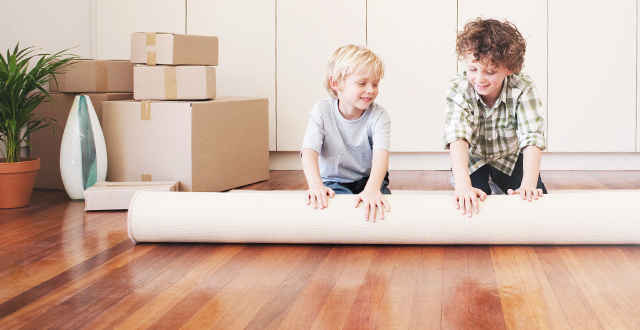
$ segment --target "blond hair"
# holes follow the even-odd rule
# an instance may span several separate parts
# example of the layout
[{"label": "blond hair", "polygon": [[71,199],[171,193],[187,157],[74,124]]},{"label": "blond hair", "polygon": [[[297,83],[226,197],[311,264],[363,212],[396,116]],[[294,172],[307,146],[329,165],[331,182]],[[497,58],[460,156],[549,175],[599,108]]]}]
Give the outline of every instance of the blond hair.
[{"label": "blond hair", "polygon": [[367,69],[376,73],[380,79],[384,77],[384,65],[381,59],[372,51],[364,46],[351,45],[347,45],[339,48],[334,52],[327,63],[326,70],[325,88],[333,98],[338,98],[337,94],[335,90],[331,88],[330,79],[332,76],[334,80],[341,81],[349,74],[356,73]]}]

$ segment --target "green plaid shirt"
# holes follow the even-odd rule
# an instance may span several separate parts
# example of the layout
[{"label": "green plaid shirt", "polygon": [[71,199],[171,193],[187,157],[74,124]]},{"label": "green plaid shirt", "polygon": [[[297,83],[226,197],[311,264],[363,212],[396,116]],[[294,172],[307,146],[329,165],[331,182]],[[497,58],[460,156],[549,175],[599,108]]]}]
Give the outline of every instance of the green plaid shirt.
[{"label": "green plaid shirt", "polygon": [[487,107],[468,80],[466,72],[455,74],[447,89],[447,102],[445,130],[443,140],[447,151],[451,142],[462,139],[466,140],[470,144],[468,169],[470,174],[486,164],[490,165],[508,175],[512,173],[520,150],[529,145],[537,146],[544,150],[546,146],[544,132],[544,111],[532,79],[526,74],[512,74],[505,78],[500,96],[492,108]]}]

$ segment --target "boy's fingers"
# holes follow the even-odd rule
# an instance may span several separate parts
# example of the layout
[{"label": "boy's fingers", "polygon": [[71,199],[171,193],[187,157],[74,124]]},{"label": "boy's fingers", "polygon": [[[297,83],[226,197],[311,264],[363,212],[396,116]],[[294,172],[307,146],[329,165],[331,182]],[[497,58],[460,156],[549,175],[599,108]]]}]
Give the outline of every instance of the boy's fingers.
[{"label": "boy's fingers", "polygon": [[385,201],[387,200],[383,198],[382,201],[382,203],[385,207],[387,212],[390,212],[390,207],[387,201]]},{"label": "boy's fingers", "polygon": [[[379,205],[378,203],[379,219],[384,219],[384,212],[383,205],[382,201]],[[387,209],[388,211],[388,207],[387,205]]]},{"label": "boy's fingers", "polygon": [[357,208],[361,200],[362,200],[359,195],[354,199],[354,204],[353,204],[355,208]]},{"label": "boy's fingers", "polygon": [[479,189],[480,195],[480,197],[483,202],[484,200],[485,199],[487,195],[484,191],[480,190]]},{"label": "boy's fingers", "polygon": [[459,203],[459,201],[458,196],[453,195],[453,200],[452,200],[454,208],[457,210],[460,208]]},{"label": "boy's fingers", "polygon": [[331,188],[327,188],[329,189],[329,195],[332,199],[334,197],[335,193]]},{"label": "boy's fingers", "polygon": [[474,212],[477,214],[479,211],[479,205],[478,205],[479,203],[477,198],[473,198],[472,201]]},{"label": "boy's fingers", "polygon": [[514,194],[514,190],[512,189],[508,189],[507,194],[509,195],[513,195]]},{"label": "boy's fingers", "polygon": [[369,206],[369,217],[374,223],[376,220],[376,205],[372,203]]},{"label": "boy's fingers", "polygon": [[328,196],[326,194],[322,194],[323,207],[327,207],[328,205]]},{"label": "boy's fingers", "polygon": [[472,213],[472,207],[474,202],[475,204],[476,200],[475,196],[474,196],[468,200],[465,199],[466,209],[466,214],[469,216],[467,217],[471,217]]},{"label": "boy's fingers", "polygon": [[365,220],[368,221],[369,221],[369,215],[370,211],[369,207],[365,205],[365,207],[363,207],[364,211]]},{"label": "boy's fingers", "polygon": [[309,205],[310,205],[310,195],[308,192],[305,198],[306,200],[306,204]]}]

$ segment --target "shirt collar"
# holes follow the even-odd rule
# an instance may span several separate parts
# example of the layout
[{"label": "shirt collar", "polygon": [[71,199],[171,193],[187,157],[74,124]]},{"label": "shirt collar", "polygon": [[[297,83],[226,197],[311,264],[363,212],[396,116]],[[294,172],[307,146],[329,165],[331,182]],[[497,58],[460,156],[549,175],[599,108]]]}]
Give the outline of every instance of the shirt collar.
[{"label": "shirt collar", "polygon": [[505,78],[502,83],[501,92],[498,98],[492,108],[489,108],[475,89],[475,88],[472,87],[475,94],[476,99],[486,108],[490,110],[491,110],[498,107],[502,102],[507,99],[507,89],[506,87],[508,83],[508,79],[509,79],[511,75],[507,76],[505,76]]}]

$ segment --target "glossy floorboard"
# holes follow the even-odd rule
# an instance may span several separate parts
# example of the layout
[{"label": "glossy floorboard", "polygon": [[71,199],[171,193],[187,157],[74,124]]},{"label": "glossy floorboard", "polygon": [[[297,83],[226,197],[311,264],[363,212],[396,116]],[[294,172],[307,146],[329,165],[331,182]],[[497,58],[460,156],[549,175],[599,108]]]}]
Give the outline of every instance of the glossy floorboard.
[{"label": "glossy floorboard", "polygon": [[[35,191],[30,207],[0,211],[0,329],[145,329],[558,329],[640,329],[640,246],[399,246],[200,244],[133,244],[127,237],[125,212],[83,212],[83,202],[70,202],[64,192]],[[545,171],[542,175],[548,190],[579,189],[640,189],[640,172]],[[391,190],[450,190],[447,171],[397,171],[390,174]],[[269,180],[242,188],[258,190],[302,190],[307,186],[300,171],[272,171]]]}]

